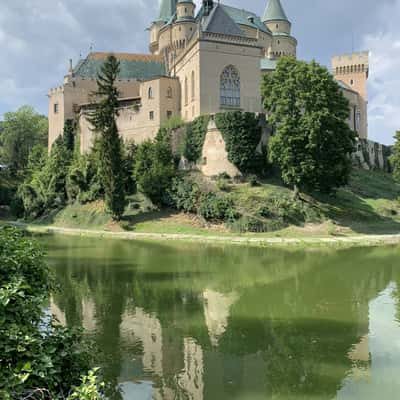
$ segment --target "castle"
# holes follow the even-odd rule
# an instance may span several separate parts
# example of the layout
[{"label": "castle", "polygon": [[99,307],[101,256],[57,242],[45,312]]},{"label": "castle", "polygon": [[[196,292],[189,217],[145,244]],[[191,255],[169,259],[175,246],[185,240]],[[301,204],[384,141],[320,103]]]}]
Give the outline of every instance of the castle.
[{"label": "castle", "polygon": [[[297,41],[291,33],[291,23],[284,10],[280,0],[269,0],[262,18],[253,12],[232,7],[213,0],[205,0],[197,14],[192,0],[162,0],[159,15],[149,28],[150,37],[149,54],[113,54],[120,62],[120,71],[117,84],[120,94],[120,114],[117,121],[119,131],[124,140],[139,143],[147,139],[154,138],[161,124],[172,117],[179,116],[185,121],[190,121],[201,115],[233,110],[240,110],[263,114],[260,89],[262,76],[274,70],[279,58],[286,55],[296,57]],[[91,53],[74,67],[71,60],[69,71],[62,86],[49,90],[49,148],[62,133],[65,121],[71,119],[78,121],[81,151],[89,151],[93,141],[93,133],[85,116],[92,103],[91,93],[96,89],[96,76],[109,53]],[[369,71],[368,52],[362,52],[332,58],[332,71],[350,105],[349,125],[362,138],[367,139],[367,80]]]}]

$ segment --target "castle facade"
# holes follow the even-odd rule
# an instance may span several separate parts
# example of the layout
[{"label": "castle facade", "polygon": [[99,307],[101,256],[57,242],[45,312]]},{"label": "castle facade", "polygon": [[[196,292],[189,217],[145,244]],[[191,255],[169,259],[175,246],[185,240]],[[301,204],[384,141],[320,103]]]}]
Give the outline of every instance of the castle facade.
[{"label": "castle facade", "polygon": [[[232,7],[213,0],[204,0],[198,13],[192,0],[162,0],[159,15],[149,28],[150,35],[149,54],[135,54],[113,53],[120,62],[120,72],[117,84],[120,94],[120,114],[117,121],[119,131],[124,140],[139,143],[147,139],[154,138],[161,124],[173,116],[179,116],[185,121],[190,121],[201,115],[233,110],[240,110],[258,113],[264,113],[260,91],[262,76],[274,70],[278,59],[283,56],[296,57],[297,41],[291,33],[291,24],[284,10],[280,0],[269,0],[264,13],[261,17],[253,12]],[[91,53],[74,67],[70,61],[70,67],[62,85],[49,91],[49,148],[62,133],[65,121],[71,119],[78,121],[81,151],[89,151],[93,142],[93,133],[85,116],[93,103],[92,92],[96,90],[96,77],[109,53]],[[369,71],[368,52],[336,57],[332,58],[332,72],[350,103],[349,125],[363,138],[368,138],[367,119],[367,95],[366,84]]]}]

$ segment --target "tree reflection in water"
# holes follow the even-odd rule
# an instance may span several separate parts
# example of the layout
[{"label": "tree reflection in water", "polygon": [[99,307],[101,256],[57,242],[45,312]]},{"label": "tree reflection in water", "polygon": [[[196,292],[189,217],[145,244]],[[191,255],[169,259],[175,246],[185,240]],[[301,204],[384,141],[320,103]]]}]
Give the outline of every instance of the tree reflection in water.
[{"label": "tree reflection in water", "polygon": [[[67,325],[83,325],[98,343],[105,377],[123,387],[126,399],[240,399],[253,400],[269,398],[280,399],[357,399],[362,386],[371,391],[373,377],[385,376],[385,364],[398,373],[400,366],[400,347],[390,332],[399,333],[399,307],[400,270],[397,266],[398,248],[302,251],[182,244],[173,245],[94,239],[46,237],[42,239],[48,247],[50,263],[61,286],[61,291],[54,294],[51,307]],[[394,380],[378,380],[374,388],[380,392],[380,399],[392,398],[389,394],[400,388]],[[376,340],[376,335],[386,335],[394,340],[388,341]],[[383,308],[387,313],[385,322],[379,319]],[[381,306],[377,305],[383,295],[385,300]],[[384,323],[386,333],[378,327]]]}]

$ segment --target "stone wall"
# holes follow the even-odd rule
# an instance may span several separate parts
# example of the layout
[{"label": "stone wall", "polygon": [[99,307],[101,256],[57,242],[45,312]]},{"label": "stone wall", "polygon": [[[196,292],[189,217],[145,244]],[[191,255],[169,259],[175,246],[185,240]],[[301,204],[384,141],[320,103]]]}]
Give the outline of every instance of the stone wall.
[{"label": "stone wall", "polygon": [[359,139],[356,146],[356,150],[353,154],[353,159],[356,165],[366,170],[372,170],[376,169],[381,170],[387,172],[391,172],[391,168],[389,160],[391,153],[391,147],[383,145],[379,143],[365,139]]}]

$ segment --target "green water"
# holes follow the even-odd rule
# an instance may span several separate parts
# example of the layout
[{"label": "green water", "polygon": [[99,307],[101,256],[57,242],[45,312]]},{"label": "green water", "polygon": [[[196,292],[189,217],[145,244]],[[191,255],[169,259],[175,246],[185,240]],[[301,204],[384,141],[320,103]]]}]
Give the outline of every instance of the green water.
[{"label": "green water", "polygon": [[312,399],[392,400],[400,398],[400,247],[339,250],[294,251],[290,250],[184,244],[139,243],[126,241],[64,237],[41,238],[48,250],[48,259],[62,289],[53,296],[51,307],[62,323],[84,326],[97,343],[101,351],[99,355],[105,376],[123,390],[122,398],[138,400],[181,399],[205,400]]}]

